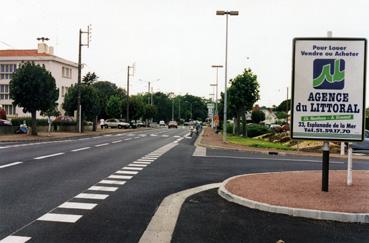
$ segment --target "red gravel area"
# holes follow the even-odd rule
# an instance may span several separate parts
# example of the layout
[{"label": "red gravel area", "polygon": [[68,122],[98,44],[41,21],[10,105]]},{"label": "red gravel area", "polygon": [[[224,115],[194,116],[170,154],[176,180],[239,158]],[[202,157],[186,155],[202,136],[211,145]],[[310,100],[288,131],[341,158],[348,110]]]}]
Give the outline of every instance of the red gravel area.
[{"label": "red gravel area", "polygon": [[346,186],[346,171],[330,171],[329,192],[321,192],[321,171],[311,171],[309,172],[289,172],[262,174],[245,175],[232,179],[225,185],[226,189],[232,193],[245,198],[256,201],[273,205],[290,207],[321,210],[354,213],[369,213],[369,171],[353,171],[353,186]]}]

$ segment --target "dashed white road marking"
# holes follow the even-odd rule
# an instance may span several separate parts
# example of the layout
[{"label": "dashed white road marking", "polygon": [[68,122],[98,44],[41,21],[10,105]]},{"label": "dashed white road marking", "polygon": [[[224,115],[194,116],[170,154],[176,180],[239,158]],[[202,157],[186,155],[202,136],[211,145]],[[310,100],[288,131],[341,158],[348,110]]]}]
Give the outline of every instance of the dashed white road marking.
[{"label": "dashed white road marking", "polygon": [[201,147],[197,146],[192,156],[201,157],[205,157],[206,155],[206,149],[205,147]]},{"label": "dashed white road marking", "polygon": [[24,243],[31,239],[31,237],[20,236],[16,236],[13,235],[9,236],[1,240],[0,239],[0,243]]},{"label": "dashed white road marking", "polygon": [[84,148],[80,148],[72,150],[70,151],[75,152],[86,150],[92,148],[90,147],[82,147]]},{"label": "dashed white road marking", "polygon": [[130,171],[118,170],[120,171],[116,171],[115,173],[120,174],[129,174],[134,175],[139,173],[136,171]]},{"label": "dashed white road marking", "polygon": [[141,138],[138,136],[136,137],[133,138],[136,139]]},{"label": "dashed white road marking", "polygon": [[101,144],[95,145],[95,147],[99,147],[109,145],[109,143],[105,143]]},{"label": "dashed white road marking", "polygon": [[87,140],[91,138],[79,138],[81,139],[77,139],[81,141],[82,140]]},{"label": "dashed white road marking", "polygon": [[99,194],[85,193],[81,193],[79,194],[78,195],[74,197],[76,198],[87,199],[92,199],[103,200],[110,196],[106,194]]},{"label": "dashed white road marking", "polygon": [[113,135],[111,134],[108,134],[104,135],[104,137],[108,137]]},{"label": "dashed white road marking", "polygon": [[128,180],[132,178],[134,176],[130,176],[118,175],[111,175],[107,178],[117,179],[121,179]]},{"label": "dashed white road marking", "polygon": [[9,167],[23,163],[24,162],[17,161],[19,162],[14,162],[0,166],[0,169],[4,168]]},{"label": "dashed white road marking", "polygon": [[102,180],[98,183],[102,184],[106,184],[119,185],[123,185],[127,182],[123,181],[109,180]]},{"label": "dashed white road marking", "polygon": [[178,135],[176,135],[172,137],[176,138],[179,138],[181,136]]},{"label": "dashed white road marking", "polygon": [[66,202],[58,206],[58,208],[64,208],[73,209],[77,209],[90,210],[97,206],[97,204],[93,203],[84,203],[70,202]]},{"label": "dashed white road marking", "polygon": [[132,163],[127,166],[138,167],[145,167],[148,165],[142,164],[136,164]]},{"label": "dashed white road marking", "polygon": [[152,162],[156,160],[154,159],[138,159],[137,161],[148,162]]},{"label": "dashed white road marking", "polygon": [[117,140],[115,141],[110,142],[113,144],[122,142],[122,140]]},{"label": "dashed white road marking", "polygon": [[125,138],[127,139],[123,139],[126,141],[132,140],[132,138]]},{"label": "dashed white road marking", "polygon": [[132,163],[137,164],[147,164],[147,165],[152,163],[150,162],[146,162],[136,161]]},{"label": "dashed white road marking", "polygon": [[118,188],[119,187],[114,187],[98,186],[92,186],[87,190],[100,191],[110,191],[112,192],[117,190]]},{"label": "dashed white road marking", "polygon": [[159,135],[156,134],[150,134],[150,136],[155,137]]},{"label": "dashed white road marking", "polygon": [[141,170],[144,168],[130,167],[124,167],[121,169],[126,170]]},{"label": "dashed white road marking", "polygon": [[82,216],[83,215],[66,214],[63,214],[47,213],[36,220],[43,221],[49,221],[58,222],[73,223],[77,222]]},{"label": "dashed white road marking", "polygon": [[160,135],[163,137],[169,137],[169,135]]},{"label": "dashed white road marking", "polygon": [[60,153],[58,153],[47,155],[34,158],[36,160],[45,159],[46,158],[53,157],[65,154],[62,152]]}]

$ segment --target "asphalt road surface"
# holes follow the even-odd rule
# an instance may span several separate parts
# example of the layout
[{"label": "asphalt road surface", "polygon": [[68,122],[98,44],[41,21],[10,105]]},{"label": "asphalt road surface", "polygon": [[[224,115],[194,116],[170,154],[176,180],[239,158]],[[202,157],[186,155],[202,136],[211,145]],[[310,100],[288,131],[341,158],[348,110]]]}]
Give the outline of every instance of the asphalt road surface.
[{"label": "asphalt road surface", "polygon": [[[320,158],[311,158],[272,156],[220,150],[209,150],[203,156],[193,156],[195,149],[193,145],[195,137],[189,137],[187,129],[163,129],[157,129],[94,137],[35,143],[0,144],[0,243],[3,238],[18,242],[137,242],[140,238],[162,200],[168,195],[186,189],[206,184],[223,181],[231,176],[245,173],[273,171],[321,169]],[[354,169],[368,169],[369,161],[354,161]],[[332,160],[331,169],[345,169],[345,162]],[[192,242],[189,234],[187,242]]]}]

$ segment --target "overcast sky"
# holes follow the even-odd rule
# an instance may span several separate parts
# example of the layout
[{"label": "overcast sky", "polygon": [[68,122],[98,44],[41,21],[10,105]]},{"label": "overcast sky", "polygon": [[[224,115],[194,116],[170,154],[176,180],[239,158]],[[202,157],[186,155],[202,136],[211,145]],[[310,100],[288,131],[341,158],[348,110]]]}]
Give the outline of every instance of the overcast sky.
[{"label": "overcast sky", "polygon": [[[133,93],[147,91],[147,83],[138,80],[152,81],[159,80],[153,83],[154,91],[173,92],[183,95],[187,93],[208,98],[212,90],[210,83],[215,82],[215,71],[210,66],[214,64],[224,64],[225,42],[225,16],[215,16],[216,10],[238,10],[241,15],[229,18],[229,79],[242,72],[244,68],[249,67],[258,75],[261,99],[257,104],[269,106],[280,103],[286,96],[286,88],[291,86],[292,38],[297,37],[325,37],[328,30],[333,31],[333,37],[369,37],[369,1],[365,0],[346,1],[340,0],[267,0],[103,0],[68,0],[58,1],[36,0],[13,0],[1,2],[1,16],[0,49],[34,49],[37,44],[36,38],[43,36],[50,38],[49,45],[54,46],[56,55],[77,62],[78,52],[78,32],[80,28],[87,30],[87,25],[92,24],[92,41],[89,49],[83,48],[83,62],[87,65],[82,72],[93,71],[103,80],[111,81],[122,87],[126,87],[127,65],[136,64],[136,71],[130,86]],[[220,91],[224,91],[224,69],[219,74]]]}]

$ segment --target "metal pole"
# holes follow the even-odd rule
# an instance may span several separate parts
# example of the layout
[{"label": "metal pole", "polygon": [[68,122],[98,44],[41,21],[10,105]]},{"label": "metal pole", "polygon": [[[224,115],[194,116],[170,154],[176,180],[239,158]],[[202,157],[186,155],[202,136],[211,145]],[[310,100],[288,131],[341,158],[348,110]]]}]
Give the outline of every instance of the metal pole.
[{"label": "metal pole", "polygon": [[347,185],[350,186],[352,185],[352,144],[350,141],[348,144],[348,162],[347,167],[348,165],[347,170]]},{"label": "metal pole", "polygon": [[154,105],[153,100],[153,87],[151,87],[151,105]]},{"label": "metal pole", "polygon": [[126,113],[126,118],[128,123],[130,122],[129,119],[129,82],[130,72],[129,74],[130,70],[130,68],[128,65],[127,70],[127,97],[126,102],[127,100]]},{"label": "metal pole", "polygon": [[150,104],[150,80],[148,83],[148,104]]},{"label": "metal pole", "polygon": [[218,108],[217,104],[218,100],[218,66],[216,69],[216,98],[215,107],[216,115],[218,115]]},{"label": "metal pole", "polygon": [[226,142],[227,140],[227,65],[228,47],[228,14],[226,14],[226,38],[225,57],[225,82],[224,101],[224,112],[223,137],[223,142]]},{"label": "metal pole", "polygon": [[172,122],[174,119],[174,100],[172,100]]},{"label": "metal pole", "polygon": [[323,152],[322,171],[322,191],[327,192],[328,192],[329,186],[329,142],[327,141],[326,140],[323,144],[323,149],[322,147]]},{"label": "metal pole", "polygon": [[80,133],[82,132],[81,125],[81,87],[80,89],[81,83],[81,55],[82,45],[81,41],[82,31],[80,28],[79,33],[79,48],[78,65],[78,84],[77,88],[78,92],[77,101],[77,110],[78,128],[78,132]]}]

